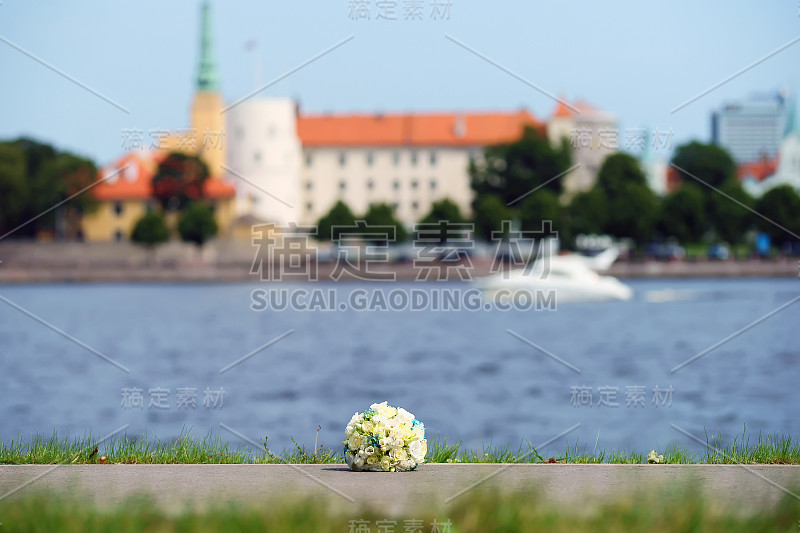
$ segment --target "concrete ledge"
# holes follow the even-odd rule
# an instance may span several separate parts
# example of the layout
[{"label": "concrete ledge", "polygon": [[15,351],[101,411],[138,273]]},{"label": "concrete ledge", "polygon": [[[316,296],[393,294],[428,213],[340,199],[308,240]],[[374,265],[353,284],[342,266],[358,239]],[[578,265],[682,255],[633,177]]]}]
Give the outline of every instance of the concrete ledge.
[{"label": "concrete ledge", "polygon": [[274,503],[288,497],[322,497],[342,511],[357,510],[365,505],[394,516],[421,506],[444,507],[477,488],[538,494],[545,504],[573,508],[642,495],[643,490],[677,494],[691,486],[701,491],[711,509],[750,513],[771,507],[792,492],[800,500],[800,466],[773,465],[624,465],[515,464],[427,464],[410,473],[356,473],[340,465],[0,465],[0,497],[17,498],[41,491],[79,494],[81,499],[91,499],[100,507],[117,504],[136,494],[149,494],[158,505],[170,510],[231,500],[247,504]]}]

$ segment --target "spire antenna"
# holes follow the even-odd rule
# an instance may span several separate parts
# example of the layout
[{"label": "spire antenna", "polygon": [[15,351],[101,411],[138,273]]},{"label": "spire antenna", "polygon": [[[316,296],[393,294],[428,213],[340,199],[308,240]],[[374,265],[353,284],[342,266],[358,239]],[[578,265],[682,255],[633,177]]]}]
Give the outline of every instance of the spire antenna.
[{"label": "spire antenna", "polygon": [[197,90],[204,91],[214,92],[218,90],[219,78],[215,61],[212,54],[213,44],[211,26],[210,5],[207,1],[202,4],[201,21],[200,60],[197,80]]}]

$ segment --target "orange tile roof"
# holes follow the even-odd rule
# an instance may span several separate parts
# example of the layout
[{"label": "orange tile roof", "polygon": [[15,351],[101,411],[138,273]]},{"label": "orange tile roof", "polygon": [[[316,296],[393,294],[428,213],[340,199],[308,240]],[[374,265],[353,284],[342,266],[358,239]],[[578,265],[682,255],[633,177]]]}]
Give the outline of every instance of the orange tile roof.
[{"label": "orange tile roof", "polygon": [[553,117],[558,118],[567,118],[572,116],[576,113],[566,104],[566,101],[562,98],[557,101],[556,108],[553,113]]},{"label": "orange tile roof", "polygon": [[236,190],[234,186],[219,178],[210,178],[205,180],[203,188],[204,189],[203,193],[204,197],[214,199],[232,197],[236,195]]},{"label": "orange tile roof", "polygon": [[565,98],[560,98],[557,102],[552,116],[555,118],[568,118],[573,117],[578,113],[589,116],[603,114],[603,111],[602,111],[591,104],[583,100],[578,100],[573,103],[568,102]]},{"label": "orange tile roof", "polygon": [[776,172],[778,164],[778,155],[771,159],[765,158],[750,162],[739,164],[736,171],[737,178],[740,182],[749,177],[753,178],[757,181],[762,181]]},{"label": "orange tile roof", "polygon": [[481,146],[514,140],[522,134],[524,126],[529,125],[543,130],[544,125],[525,109],[517,112],[503,113],[446,113],[313,115],[298,116],[297,129],[302,145],[312,147],[331,146]]},{"label": "orange tile roof", "polygon": [[152,194],[151,182],[153,174],[153,169],[149,167],[151,162],[146,158],[134,153],[129,153],[122,156],[110,166],[100,169],[98,178],[105,180],[91,189],[93,195],[100,201],[131,199],[140,199],[145,200],[151,198]]},{"label": "orange tile roof", "polygon": [[[91,189],[95,197],[101,201],[132,200],[147,200],[153,197],[152,181],[159,163],[168,154],[164,152],[130,152],[123,155],[112,164],[99,171],[99,179],[108,178]],[[214,199],[231,197],[235,196],[235,188],[223,180],[213,177],[204,182],[204,197]],[[115,172],[115,176],[107,177]]]}]

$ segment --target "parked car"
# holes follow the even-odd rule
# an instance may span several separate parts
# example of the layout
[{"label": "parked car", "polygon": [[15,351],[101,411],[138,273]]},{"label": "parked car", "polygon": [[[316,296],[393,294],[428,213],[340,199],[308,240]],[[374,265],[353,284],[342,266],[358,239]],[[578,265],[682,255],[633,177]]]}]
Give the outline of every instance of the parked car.
[{"label": "parked car", "polygon": [[730,256],[730,251],[727,245],[723,243],[715,243],[710,246],[708,250],[708,259],[713,260],[727,260]]},{"label": "parked car", "polygon": [[679,260],[683,260],[686,255],[685,249],[681,246],[675,243],[651,243],[645,247],[645,251],[646,255],[655,259],[664,261]]}]

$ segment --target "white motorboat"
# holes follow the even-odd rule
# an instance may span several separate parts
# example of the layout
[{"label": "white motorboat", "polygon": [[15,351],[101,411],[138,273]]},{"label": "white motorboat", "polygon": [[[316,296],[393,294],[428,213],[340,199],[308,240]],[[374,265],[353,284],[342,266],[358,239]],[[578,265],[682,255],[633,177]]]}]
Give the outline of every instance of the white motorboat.
[{"label": "white motorboat", "polygon": [[632,299],[633,290],[615,277],[599,275],[595,270],[606,270],[616,258],[618,253],[614,248],[596,256],[588,257],[575,254],[543,257],[523,268],[501,272],[474,280],[474,286],[488,293],[496,293],[500,291],[514,291],[521,290],[543,292],[554,291],[556,303],[591,302]]}]

